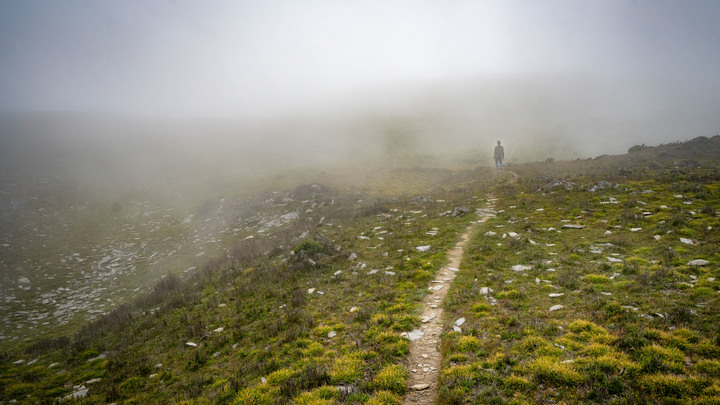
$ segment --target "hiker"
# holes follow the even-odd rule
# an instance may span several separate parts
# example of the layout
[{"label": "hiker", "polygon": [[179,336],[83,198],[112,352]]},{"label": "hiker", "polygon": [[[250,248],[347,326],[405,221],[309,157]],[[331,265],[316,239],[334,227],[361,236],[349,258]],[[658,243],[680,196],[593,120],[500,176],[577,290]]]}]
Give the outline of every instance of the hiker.
[{"label": "hiker", "polygon": [[494,150],[494,157],[495,161],[496,169],[498,169],[502,168],[502,162],[504,158],[504,149],[502,145],[501,147],[501,142],[502,141],[498,140],[497,145]]}]

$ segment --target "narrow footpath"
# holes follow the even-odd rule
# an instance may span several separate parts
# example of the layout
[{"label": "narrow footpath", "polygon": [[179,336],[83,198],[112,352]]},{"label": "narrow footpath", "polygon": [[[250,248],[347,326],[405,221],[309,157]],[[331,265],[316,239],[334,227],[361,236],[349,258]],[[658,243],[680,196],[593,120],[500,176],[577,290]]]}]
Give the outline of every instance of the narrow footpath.
[{"label": "narrow footpath", "polygon": [[[435,280],[431,281],[428,287],[430,293],[423,299],[423,308],[421,317],[422,323],[421,327],[407,334],[411,341],[407,365],[409,376],[408,392],[404,399],[404,404],[408,405],[412,404],[429,405],[436,403],[438,396],[438,379],[442,358],[439,348],[443,327],[451,328],[452,326],[443,324],[443,302],[459,268],[464,251],[465,244],[469,240],[474,227],[470,225],[463,233],[455,247],[448,252],[448,265],[440,269]],[[484,209],[477,212],[481,215],[487,215],[480,218],[475,223],[485,222],[492,215],[495,199],[491,198]]]}]

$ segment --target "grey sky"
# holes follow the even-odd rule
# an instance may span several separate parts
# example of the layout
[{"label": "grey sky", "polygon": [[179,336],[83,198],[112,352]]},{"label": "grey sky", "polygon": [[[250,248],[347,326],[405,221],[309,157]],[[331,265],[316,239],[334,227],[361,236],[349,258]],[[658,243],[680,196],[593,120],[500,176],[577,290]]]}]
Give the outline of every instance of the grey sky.
[{"label": "grey sky", "polygon": [[387,1],[377,0],[347,1],[20,1],[0,0],[0,110],[84,110],[166,115],[209,114],[250,114],[334,103],[364,89],[427,82],[455,81],[495,75],[513,76],[572,75],[646,91],[659,83],[682,91],[686,98],[703,100],[720,92],[720,1],[637,0],[569,1]]}]

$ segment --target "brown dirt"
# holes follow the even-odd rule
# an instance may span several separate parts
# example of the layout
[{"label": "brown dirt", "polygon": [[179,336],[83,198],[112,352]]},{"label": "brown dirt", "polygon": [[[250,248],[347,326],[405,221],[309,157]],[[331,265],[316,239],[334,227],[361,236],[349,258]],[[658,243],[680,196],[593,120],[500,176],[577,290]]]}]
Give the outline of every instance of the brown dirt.
[{"label": "brown dirt", "polygon": [[[411,341],[410,350],[406,366],[410,376],[408,386],[408,392],[404,399],[404,404],[408,405],[413,404],[428,405],[436,403],[438,396],[438,377],[442,359],[439,349],[440,343],[440,337],[444,327],[451,328],[453,320],[445,320],[442,307],[443,302],[458,269],[464,252],[465,243],[469,240],[472,229],[472,225],[467,228],[454,248],[448,252],[448,264],[439,271],[436,278],[429,285],[430,293],[424,298],[421,318],[423,322],[420,328],[424,334],[419,340]],[[427,385],[427,388],[419,390],[412,388],[418,385]],[[494,200],[490,199],[486,208],[493,208]],[[484,222],[488,219],[485,217],[476,222]],[[446,325],[444,321],[449,321]],[[439,286],[443,286],[436,290]]]}]

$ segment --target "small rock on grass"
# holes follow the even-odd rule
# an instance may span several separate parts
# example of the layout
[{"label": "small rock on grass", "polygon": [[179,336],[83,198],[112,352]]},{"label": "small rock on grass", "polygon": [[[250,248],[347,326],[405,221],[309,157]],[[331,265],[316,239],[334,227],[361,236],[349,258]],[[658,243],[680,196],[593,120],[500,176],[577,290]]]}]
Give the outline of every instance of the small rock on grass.
[{"label": "small rock on grass", "polygon": [[555,305],[551,307],[550,306],[549,311],[554,311],[559,310],[565,307],[562,305]]},{"label": "small rock on grass", "polygon": [[704,266],[710,263],[709,262],[709,261],[702,259],[696,259],[687,263],[687,265],[692,266]]},{"label": "small rock on grass", "polygon": [[460,326],[462,326],[465,322],[465,318],[463,317],[461,318],[460,318],[455,321],[455,325]]},{"label": "small rock on grass", "polygon": [[409,388],[412,390],[416,391],[420,391],[428,389],[431,386],[428,384],[416,384]]}]

